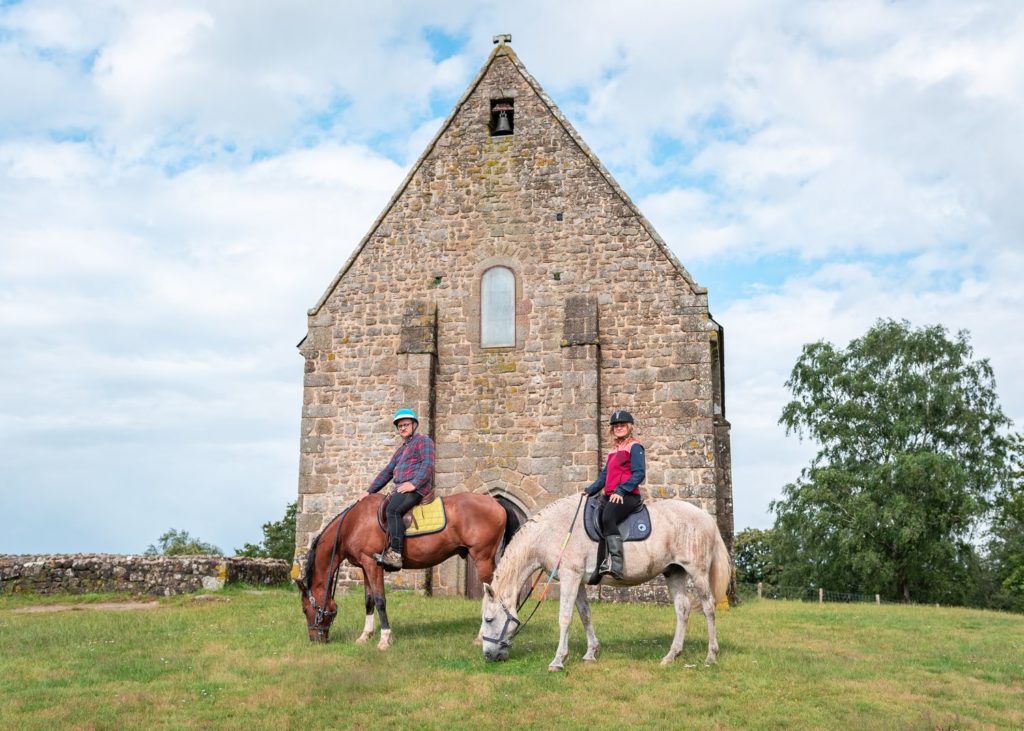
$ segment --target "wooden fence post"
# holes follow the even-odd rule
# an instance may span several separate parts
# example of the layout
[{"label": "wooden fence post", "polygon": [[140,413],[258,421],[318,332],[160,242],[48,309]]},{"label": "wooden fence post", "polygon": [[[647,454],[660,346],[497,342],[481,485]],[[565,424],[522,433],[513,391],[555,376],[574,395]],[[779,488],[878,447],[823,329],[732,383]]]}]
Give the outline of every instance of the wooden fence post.
[{"label": "wooden fence post", "polygon": [[824,590],[823,588],[819,588],[819,604],[823,604],[824,602]]},{"label": "wooden fence post", "polygon": [[880,596],[879,594],[875,594],[875,601],[876,605],[880,605]]},{"label": "wooden fence post", "polygon": [[763,583],[758,581],[757,586],[757,596],[760,600],[762,597],[762,593]]}]

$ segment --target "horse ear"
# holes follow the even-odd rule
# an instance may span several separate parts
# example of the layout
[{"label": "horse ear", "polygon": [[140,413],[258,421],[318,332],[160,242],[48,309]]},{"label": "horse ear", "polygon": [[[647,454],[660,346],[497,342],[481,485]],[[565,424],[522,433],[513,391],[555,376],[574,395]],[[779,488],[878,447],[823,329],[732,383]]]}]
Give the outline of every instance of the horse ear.
[{"label": "horse ear", "polygon": [[482,586],[486,598],[490,600],[494,600],[495,596],[491,585],[487,583],[483,583]]}]

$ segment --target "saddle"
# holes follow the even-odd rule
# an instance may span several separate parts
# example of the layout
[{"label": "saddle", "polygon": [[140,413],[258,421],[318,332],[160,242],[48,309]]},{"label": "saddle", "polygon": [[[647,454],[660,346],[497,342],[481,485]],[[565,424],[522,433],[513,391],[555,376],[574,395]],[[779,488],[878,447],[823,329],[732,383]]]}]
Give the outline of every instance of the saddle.
[{"label": "saddle", "polygon": [[[432,489],[424,499],[410,510],[403,514],[403,523],[405,527],[407,538],[435,533],[444,530],[446,526],[446,516],[443,499],[438,497]],[[378,523],[383,531],[387,534],[386,508],[395,493],[393,491],[384,498],[377,512]]]},{"label": "saddle", "polygon": [[[651,533],[651,526],[650,515],[645,503],[641,503],[639,507],[630,514],[626,518],[619,526],[619,531],[625,541],[641,541],[647,539]],[[589,538],[597,542],[604,543],[600,524],[600,514],[604,501],[600,496],[588,497],[584,510],[584,525]]]},{"label": "saddle", "polygon": [[[587,535],[592,540],[599,543],[594,573],[587,580],[587,585],[595,585],[600,583],[602,576],[599,568],[603,561],[607,552],[606,542],[602,533],[600,524],[601,510],[606,501],[601,495],[588,498],[584,510],[584,524]],[[645,540],[651,535],[651,520],[646,504],[642,504],[625,518],[619,525],[619,530],[624,542]]]}]

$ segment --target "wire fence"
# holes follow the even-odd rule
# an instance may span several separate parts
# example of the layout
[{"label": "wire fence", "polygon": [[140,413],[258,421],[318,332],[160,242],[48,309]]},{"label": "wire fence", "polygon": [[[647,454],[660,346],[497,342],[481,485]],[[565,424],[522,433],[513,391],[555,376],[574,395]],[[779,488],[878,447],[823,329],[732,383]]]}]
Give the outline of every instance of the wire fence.
[{"label": "wire fence", "polygon": [[786,586],[762,583],[738,583],[736,585],[737,595],[740,601],[764,598],[769,599],[794,600],[808,602],[827,603],[859,603],[894,604],[899,603],[883,598],[878,594],[870,595],[829,590],[822,587],[806,587]]}]

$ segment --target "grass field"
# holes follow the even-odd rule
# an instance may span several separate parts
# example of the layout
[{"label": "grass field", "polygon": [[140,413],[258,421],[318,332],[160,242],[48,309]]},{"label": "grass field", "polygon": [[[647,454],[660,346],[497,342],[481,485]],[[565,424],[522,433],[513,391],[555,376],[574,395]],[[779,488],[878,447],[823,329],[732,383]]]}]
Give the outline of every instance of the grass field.
[{"label": "grass field", "polygon": [[396,645],[386,653],[352,642],[362,628],[362,592],[343,597],[331,644],[317,647],[306,641],[304,620],[294,591],[230,589],[209,603],[182,596],[163,600],[157,608],[140,611],[90,610],[26,613],[29,604],[84,602],[81,598],[0,597],[0,729],[241,728],[433,728],[456,729],[579,728],[848,728],[925,729],[1024,728],[1024,617],[965,609],[753,601],[719,614],[720,664],[705,669],[706,633],[700,612],[692,614],[685,652],[673,667],[658,664],[670,642],[674,619],[670,607],[596,604],[593,613],[603,652],[595,665],[579,663],[585,644],[576,618],[566,673],[547,672],[557,639],[556,604],[547,602],[515,642],[509,662],[487,665],[472,641],[480,623],[477,602],[393,592],[388,598]]}]

